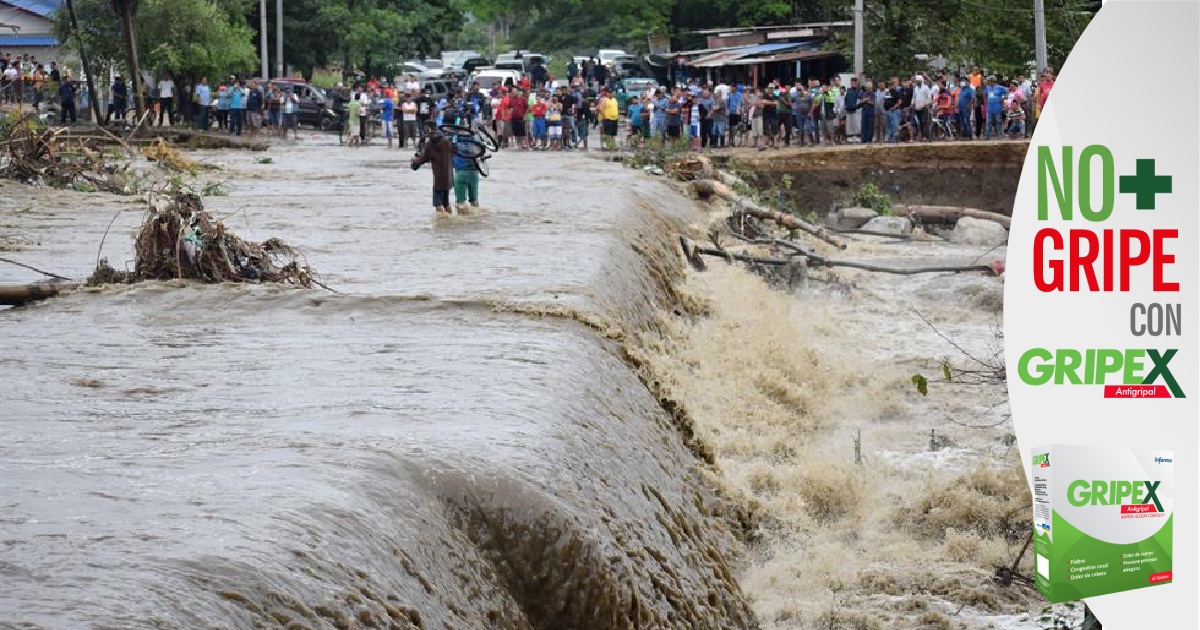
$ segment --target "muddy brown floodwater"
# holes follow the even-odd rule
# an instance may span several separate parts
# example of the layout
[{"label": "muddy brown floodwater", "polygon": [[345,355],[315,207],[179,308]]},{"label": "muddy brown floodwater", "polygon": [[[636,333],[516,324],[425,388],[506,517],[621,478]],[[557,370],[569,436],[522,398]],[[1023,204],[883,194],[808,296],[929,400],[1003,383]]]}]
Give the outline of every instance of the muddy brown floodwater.
[{"label": "muddy brown floodwater", "polygon": [[[301,250],[338,294],[279,287],[161,283],[78,292],[0,315],[0,626],[28,628],[747,628],[755,622],[735,580],[737,508],[714,491],[668,414],[627,363],[622,345],[678,305],[670,282],[680,271],[673,226],[695,218],[697,210],[663,183],[583,155],[500,154],[483,189],[484,213],[434,221],[430,207],[430,174],[408,170],[409,151],[340,148],[330,138],[314,135],[267,153],[198,153],[200,159],[222,164],[227,196],[209,198],[206,206],[246,239],[280,238]],[[125,198],[40,189],[0,183],[0,227],[23,236],[14,258],[70,276],[87,276],[108,223],[121,208],[101,252],[119,269],[128,261],[143,205]],[[0,283],[36,279],[26,270],[0,265]]]}]

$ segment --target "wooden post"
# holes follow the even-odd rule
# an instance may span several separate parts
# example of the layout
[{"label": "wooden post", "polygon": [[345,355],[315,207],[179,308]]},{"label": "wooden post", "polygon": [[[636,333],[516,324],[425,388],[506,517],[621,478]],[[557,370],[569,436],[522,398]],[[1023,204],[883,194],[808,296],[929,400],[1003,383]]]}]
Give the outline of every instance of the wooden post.
[{"label": "wooden post", "polygon": [[103,119],[100,114],[98,93],[95,89],[93,74],[76,17],[72,0],[66,0],[66,6],[72,31],[75,35],[86,80],[90,107],[93,117],[93,121],[96,125],[100,125]]},{"label": "wooden post", "polygon": [[797,256],[790,261],[786,266],[786,270],[788,283],[788,288],[790,292],[802,291],[808,289],[808,258],[805,256]]}]

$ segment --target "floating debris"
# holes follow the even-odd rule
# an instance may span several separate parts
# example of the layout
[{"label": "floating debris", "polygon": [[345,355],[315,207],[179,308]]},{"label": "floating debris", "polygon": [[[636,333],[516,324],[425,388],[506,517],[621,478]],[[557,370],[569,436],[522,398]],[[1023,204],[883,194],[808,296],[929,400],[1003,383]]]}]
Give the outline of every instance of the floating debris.
[{"label": "floating debris", "polygon": [[89,286],[155,280],[188,279],[210,282],[239,282],[292,284],[308,288],[322,285],[301,255],[281,240],[273,238],[260,243],[247,241],[227,230],[223,223],[204,211],[200,196],[190,193],[161,193],[153,199],[135,242],[136,268],[131,272],[118,271],[102,259],[87,282]]}]

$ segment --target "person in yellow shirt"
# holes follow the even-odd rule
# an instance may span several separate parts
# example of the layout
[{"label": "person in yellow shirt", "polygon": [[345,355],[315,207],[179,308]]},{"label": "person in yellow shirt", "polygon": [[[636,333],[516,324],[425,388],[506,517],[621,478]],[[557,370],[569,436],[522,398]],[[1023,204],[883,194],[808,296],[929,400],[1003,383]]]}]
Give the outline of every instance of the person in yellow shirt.
[{"label": "person in yellow shirt", "polygon": [[601,125],[601,134],[602,146],[607,149],[616,149],[616,138],[618,131],[619,108],[617,100],[607,88],[603,88],[597,106],[597,110]]}]

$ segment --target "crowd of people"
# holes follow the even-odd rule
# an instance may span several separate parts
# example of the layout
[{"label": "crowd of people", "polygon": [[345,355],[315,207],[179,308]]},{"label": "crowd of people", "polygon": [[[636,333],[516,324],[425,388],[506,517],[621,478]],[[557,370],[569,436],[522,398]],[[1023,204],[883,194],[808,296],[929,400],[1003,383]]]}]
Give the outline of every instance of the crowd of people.
[{"label": "crowd of people", "polygon": [[0,102],[18,109],[29,103],[36,111],[51,103],[58,106],[58,116],[60,124],[72,124],[78,122],[78,109],[88,107],[85,90],[80,90],[78,83],[69,72],[61,70],[56,61],[45,63],[39,61],[35,56],[27,54],[14,57],[11,53],[0,54]]},{"label": "crowd of people", "polygon": [[[975,67],[960,73],[921,74],[876,81],[871,77],[851,77],[846,86],[840,77],[769,82],[763,87],[734,82],[687,79],[669,87],[654,85],[619,100],[604,65],[570,62],[567,81],[557,81],[544,70],[483,89],[476,83],[447,94],[435,95],[413,76],[362,80],[347,88],[340,84],[332,90],[332,112],[352,145],[364,144],[379,133],[390,147],[414,145],[423,137],[426,123],[469,121],[490,125],[503,147],[532,151],[587,150],[590,131],[598,128],[602,149],[643,144],[652,138],[688,144],[694,150],[742,146],[765,150],[785,146],[985,139],[1030,136],[1054,84],[1054,72],[1048,67],[1034,79],[1019,75],[1003,82]],[[269,133],[285,137],[299,132],[301,102],[293,85],[269,80],[242,80],[232,76],[213,86],[205,77],[181,90],[168,75],[145,87],[152,125],[178,124],[183,119],[178,110],[187,109],[196,128],[240,135]],[[85,90],[53,61],[45,65],[29,55],[0,55],[0,103],[58,104],[60,123],[75,122],[78,109],[87,107]],[[124,120],[133,103],[132,88],[119,75],[107,87],[107,106],[101,110],[106,122]]]},{"label": "crowd of people", "polygon": [[966,73],[893,77],[877,83],[870,77],[851,77],[847,86],[838,75],[824,81],[814,78],[789,84],[773,80],[764,88],[719,82],[702,84],[691,80],[670,90],[655,85],[628,100],[628,133],[634,142],[644,142],[644,138],[688,139],[693,149],[747,146],[764,150],[789,145],[801,146],[852,143],[889,143],[959,139],[1028,138],[1054,85],[1054,73],[1048,67],[1035,82],[1019,75],[1003,84],[994,76],[985,76],[977,67]]},{"label": "crowd of people", "polygon": [[491,126],[502,146],[529,151],[587,149],[589,132],[598,128],[602,149],[641,145],[652,138],[688,144],[694,150],[743,146],[764,150],[786,146],[1019,138],[1029,137],[1054,85],[1054,71],[1048,67],[1035,80],[1018,75],[1005,82],[974,68],[964,73],[893,77],[877,83],[872,77],[852,77],[845,86],[840,76],[792,82],[771,81],[764,87],[687,80],[671,88],[653,85],[638,94],[626,94],[624,104],[608,84],[575,78],[564,85],[551,80],[539,86],[529,76],[482,91],[477,84],[438,98],[400,82],[391,87],[382,79],[355,87],[348,102],[358,102],[350,124],[364,142],[371,136],[366,121],[378,113],[389,147],[395,135],[401,147],[419,140],[425,122],[475,121]]}]

